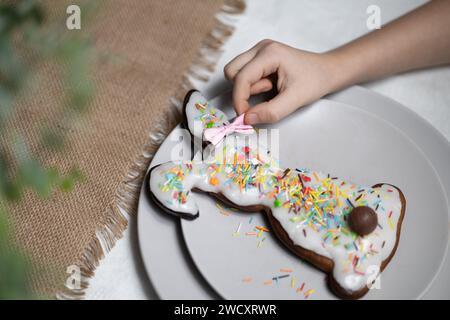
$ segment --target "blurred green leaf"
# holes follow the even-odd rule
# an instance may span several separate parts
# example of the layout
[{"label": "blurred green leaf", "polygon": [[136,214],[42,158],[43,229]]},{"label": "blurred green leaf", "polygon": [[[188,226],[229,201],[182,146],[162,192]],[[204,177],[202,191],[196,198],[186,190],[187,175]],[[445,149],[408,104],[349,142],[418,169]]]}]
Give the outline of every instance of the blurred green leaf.
[{"label": "blurred green leaf", "polygon": [[[40,66],[50,63],[59,65],[65,87],[64,92],[65,100],[61,106],[61,116],[44,125],[38,123],[34,124],[41,135],[41,145],[49,150],[61,152],[65,142],[65,133],[56,124],[63,123],[69,127],[71,122],[86,111],[94,95],[95,89],[89,77],[89,60],[92,53],[90,40],[81,37],[82,33],[68,32],[59,22],[47,21],[41,2],[36,0],[19,0],[12,2],[0,2],[0,135],[1,139],[0,152],[0,299],[18,299],[31,297],[27,287],[26,272],[29,263],[21,251],[11,244],[8,227],[7,214],[4,203],[19,200],[25,190],[32,190],[42,197],[49,197],[55,188],[65,191],[73,190],[76,184],[85,180],[83,173],[75,168],[63,175],[55,167],[47,168],[41,163],[39,155],[29,151],[27,147],[29,142],[24,137],[29,136],[23,132],[4,129],[9,120],[14,119],[18,106],[17,101],[30,91],[27,86],[29,79],[36,79],[39,74]],[[93,12],[83,7],[85,13]],[[21,43],[18,51],[17,42]]]},{"label": "blurred green leaf", "polygon": [[59,184],[60,188],[63,192],[68,192],[72,190],[74,185],[74,181],[70,177],[66,177],[62,179]]},{"label": "blurred green leaf", "polygon": [[42,144],[55,151],[59,151],[63,149],[65,140],[63,133],[58,130],[52,129],[47,126],[43,128],[42,129],[41,136]]},{"label": "blurred green leaf", "polygon": [[37,192],[41,197],[48,197],[51,191],[51,187],[47,172],[36,159],[28,159],[19,166],[18,176],[23,185],[31,188]]}]

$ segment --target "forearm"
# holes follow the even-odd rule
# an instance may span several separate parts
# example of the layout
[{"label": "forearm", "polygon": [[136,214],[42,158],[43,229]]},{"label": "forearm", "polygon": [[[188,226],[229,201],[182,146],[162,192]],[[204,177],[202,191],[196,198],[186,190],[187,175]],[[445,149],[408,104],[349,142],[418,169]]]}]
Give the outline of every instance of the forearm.
[{"label": "forearm", "polygon": [[381,29],[370,33],[356,40],[325,54],[335,75],[331,90],[334,91],[347,86],[368,81],[411,70],[434,66],[450,63],[450,0],[435,0],[388,24]]}]

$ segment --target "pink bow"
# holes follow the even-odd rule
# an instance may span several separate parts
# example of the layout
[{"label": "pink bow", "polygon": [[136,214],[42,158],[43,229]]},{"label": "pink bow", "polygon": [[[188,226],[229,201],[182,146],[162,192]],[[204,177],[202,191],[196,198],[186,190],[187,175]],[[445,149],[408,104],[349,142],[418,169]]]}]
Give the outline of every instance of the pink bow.
[{"label": "pink bow", "polygon": [[253,126],[244,124],[244,114],[242,114],[233,121],[232,123],[221,126],[221,127],[205,129],[203,134],[205,139],[210,142],[214,145],[216,145],[225,138],[224,137],[234,132],[246,134],[250,134],[254,132]]}]

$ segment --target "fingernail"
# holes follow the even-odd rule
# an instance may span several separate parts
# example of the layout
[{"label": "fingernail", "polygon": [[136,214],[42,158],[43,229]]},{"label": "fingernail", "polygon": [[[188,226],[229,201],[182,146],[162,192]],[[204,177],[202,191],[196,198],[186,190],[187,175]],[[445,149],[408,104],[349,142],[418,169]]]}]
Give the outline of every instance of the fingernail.
[{"label": "fingernail", "polygon": [[245,116],[245,123],[249,125],[257,124],[259,119],[258,115],[255,113],[250,113]]}]

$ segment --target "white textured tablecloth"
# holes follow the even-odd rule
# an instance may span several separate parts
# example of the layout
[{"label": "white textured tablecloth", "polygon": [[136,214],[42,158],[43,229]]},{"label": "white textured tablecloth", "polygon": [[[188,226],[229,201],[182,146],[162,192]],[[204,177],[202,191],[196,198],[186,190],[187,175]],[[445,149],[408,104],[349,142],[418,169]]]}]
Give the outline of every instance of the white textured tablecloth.
[{"label": "white textured tablecloth", "polygon": [[[267,37],[302,49],[319,52],[331,49],[368,32],[366,25],[367,14],[366,10],[369,5],[376,4],[381,8],[381,18],[383,24],[424,3],[424,0],[291,0],[248,0],[247,12],[237,20],[235,33],[224,47],[224,53],[219,61],[215,72],[208,83],[198,83],[197,87],[211,98],[230,88],[223,78],[222,68],[228,61],[260,40]],[[368,88],[396,100],[417,113],[433,125],[450,141],[450,67],[435,68],[435,69],[403,74],[365,85]],[[142,264],[137,243],[136,218],[133,217],[123,237],[101,263],[87,290],[86,299],[147,299],[157,297],[152,289]]]}]

